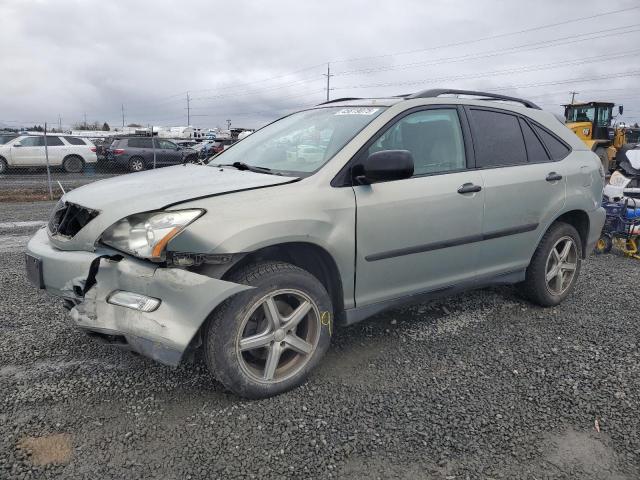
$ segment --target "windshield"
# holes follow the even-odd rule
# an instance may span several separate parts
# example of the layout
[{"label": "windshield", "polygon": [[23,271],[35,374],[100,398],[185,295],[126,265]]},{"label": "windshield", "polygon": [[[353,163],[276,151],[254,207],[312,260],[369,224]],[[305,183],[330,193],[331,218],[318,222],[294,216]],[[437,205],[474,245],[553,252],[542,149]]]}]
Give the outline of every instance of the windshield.
[{"label": "windshield", "polygon": [[595,114],[595,107],[591,106],[573,106],[567,108],[566,118],[567,122],[593,122]]},{"label": "windshield", "polygon": [[301,175],[310,174],[325,164],[360,131],[383,111],[385,107],[327,107],[299,112],[283,118],[257,131],[217,156],[211,161],[209,165],[244,163],[254,167],[260,167],[282,172],[289,172]]}]

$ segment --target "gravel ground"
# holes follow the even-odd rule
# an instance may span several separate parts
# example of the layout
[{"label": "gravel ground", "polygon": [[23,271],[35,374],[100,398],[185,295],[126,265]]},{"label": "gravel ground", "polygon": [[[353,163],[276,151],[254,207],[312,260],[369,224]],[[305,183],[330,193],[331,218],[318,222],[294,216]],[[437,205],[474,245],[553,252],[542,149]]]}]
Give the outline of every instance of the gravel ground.
[{"label": "gravel ground", "polygon": [[[122,351],[96,343],[72,328],[60,303],[31,288],[24,277],[22,253],[2,250],[0,245],[0,478],[407,478],[525,478],[636,479],[640,477],[640,335],[635,288],[640,281],[640,263],[613,254],[590,258],[584,265],[577,290],[561,307],[541,310],[520,299],[511,288],[488,289],[447,300],[389,312],[335,333],[331,350],[320,367],[304,387],[272,399],[248,402],[225,392],[209,375],[200,361],[174,370]],[[45,220],[35,209],[32,217],[15,205],[19,220]],[[1,222],[12,209],[3,205]]]}]

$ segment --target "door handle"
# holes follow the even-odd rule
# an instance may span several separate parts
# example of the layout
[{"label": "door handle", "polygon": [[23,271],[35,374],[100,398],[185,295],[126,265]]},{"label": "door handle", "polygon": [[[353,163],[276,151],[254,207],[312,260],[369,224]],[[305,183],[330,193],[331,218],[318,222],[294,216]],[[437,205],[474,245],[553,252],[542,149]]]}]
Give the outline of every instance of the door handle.
[{"label": "door handle", "polygon": [[547,175],[546,180],[546,181],[551,182],[562,180],[563,176],[555,172],[551,172]]},{"label": "door handle", "polygon": [[466,183],[459,187],[457,191],[459,194],[463,194],[480,192],[482,189],[482,187],[478,185],[474,185],[473,183]]}]

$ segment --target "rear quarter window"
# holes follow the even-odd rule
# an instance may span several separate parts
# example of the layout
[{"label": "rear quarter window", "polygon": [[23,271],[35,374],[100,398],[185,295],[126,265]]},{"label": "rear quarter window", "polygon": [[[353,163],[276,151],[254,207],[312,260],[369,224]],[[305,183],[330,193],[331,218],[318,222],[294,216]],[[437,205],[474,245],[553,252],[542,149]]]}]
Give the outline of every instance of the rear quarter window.
[{"label": "rear quarter window", "polygon": [[517,115],[489,110],[470,108],[469,113],[472,129],[476,166],[482,168],[527,164],[527,155],[524,140]]},{"label": "rear quarter window", "polygon": [[525,141],[526,149],[529,162],[533,163],[548,162],[550,159],[543,145],[537,136],[527,122],[521,118],[520,123]]},{"label": "rear quarter window", "polygon": [[571,149],[558,138],[539,126],[534,124],[533,127],[534,129],[545,145],[551,157],[555,161],[561,160],[564,158],[570,153]]}]

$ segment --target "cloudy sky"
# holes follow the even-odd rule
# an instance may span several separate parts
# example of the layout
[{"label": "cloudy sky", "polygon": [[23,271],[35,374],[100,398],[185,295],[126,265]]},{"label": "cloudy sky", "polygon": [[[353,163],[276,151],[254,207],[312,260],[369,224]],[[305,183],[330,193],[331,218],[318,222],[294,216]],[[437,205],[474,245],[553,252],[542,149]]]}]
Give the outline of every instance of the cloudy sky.
[{"label": "cloudy sky", "polygon": [[0,81],[0,126],[14,126],[48,122],[68,126],[84,119],[121,125],[123,104],[126,124],[187,125],[187,91],[191,99],[191,124],[202,127],[224,126],[229,118],[234,126],[256,127],[291,110],[321,102],[325,97],[327,61],[331,66],[331,98],[396,95],[428,88],[444,87],[486,90],[530,98],[544,108],[561,113],[559,105],[568,101],[573,90],[578,100],[608,100],[625,105],[623,121],[640,121],[640,2],[636,0],[551,0],[538,0],[528,3],[499,1],[401,0],[374,2],[370,0],[270,1],[69,0],[0,0],[0,40],[3,44]]}]

